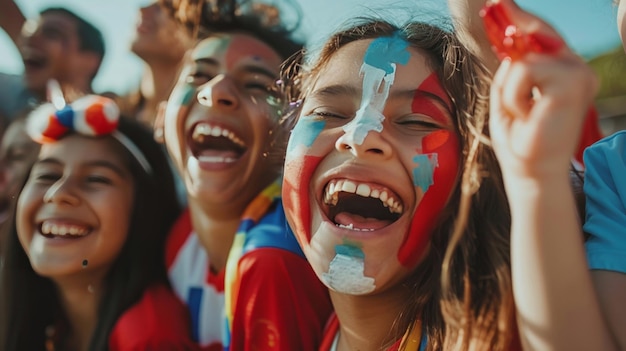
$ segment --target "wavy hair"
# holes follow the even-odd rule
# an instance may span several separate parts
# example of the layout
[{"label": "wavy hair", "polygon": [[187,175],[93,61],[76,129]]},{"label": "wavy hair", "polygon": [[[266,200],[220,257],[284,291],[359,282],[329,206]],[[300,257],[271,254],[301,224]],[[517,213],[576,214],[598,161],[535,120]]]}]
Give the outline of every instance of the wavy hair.
[{"label": "wavy hair", "polygon": [[464,161],[460,164],[458,182],[449,201],[440,215],[432,236],[430,249],[413,273],[404,283],[411,288],[412,296],[390,330],[390,344],[421,323],[423,333],[428,339],[428,350],[508,350],[514,337],[514,311],[511,282],[509,241],[510,215],[499,166],[489,143],[488,134],[488,99],[491,76],[481,62],[464,47],[452,32],[432,24],[412,22],[403,26],[396,26],[387,22],[366,18],[358,18],[359,23],[346,30],[334,34],[313,58],[302,66],[297,60],[284,66],[285,95],[289,97],[292,109],[283,120],[283,132],[288,133],[295,123],[300,112],[300,107],[324,67],[338,50],[350,42],[399,34],[404,37],[412,48],[425,55],[429,66],[436,74],[453,103],[453,120],[461,142]]}]

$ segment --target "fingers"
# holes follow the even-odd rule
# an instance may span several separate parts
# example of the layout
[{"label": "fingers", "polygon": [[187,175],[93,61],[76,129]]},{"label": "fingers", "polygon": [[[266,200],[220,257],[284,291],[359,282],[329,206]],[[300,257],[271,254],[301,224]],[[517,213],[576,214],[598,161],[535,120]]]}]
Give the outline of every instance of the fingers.
[{"label": "fingers", "polygon": [[554,29],[537,17],[523,10],[516,5],[513,0],[494,0],[487,3],[480,13],[484,23],[486,32],[494,50],[500,59],[507,57],[516,60],[531,52],[553,55],[558,54],[565,46],[563,41]]}]

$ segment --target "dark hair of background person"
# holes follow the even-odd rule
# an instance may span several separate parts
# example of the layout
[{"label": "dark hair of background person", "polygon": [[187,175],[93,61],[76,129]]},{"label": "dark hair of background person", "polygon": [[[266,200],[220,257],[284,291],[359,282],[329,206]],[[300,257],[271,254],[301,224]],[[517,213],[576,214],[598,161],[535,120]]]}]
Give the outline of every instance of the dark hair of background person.
[{"label": "dark hair of background person", "polygon": [[[118,130],[132,140],[145,156],[153,169],[153,174],[147,174],[136,159],[122,145],[131,173],[134,177],[134,203],[127,238],[116,260],[105,278],[103,294],[98,313],[98,321],[90,345],[91,351],[104,351],[108,349],[109,335],[118,318],[130,307],[138,301],[147,287],[155,283],[168,284],[164,260],[164,245],[168,231],[180,212],[175,190],[173,176],[162,147],[153,140],[152,132],[139,122],[123,117],[119,123]],[[15,210],[6,228],[6,253],[0,275],[0,349],[7,351],[42,350],[46,340],[46,327],[65,320],[54,284],[50,279],[37,275],[32,269],[28,258],[18,240],[15,224]]]},{"label": "dark hair of background person", "polygon": [[84,52],[91,52],[97,54],[101,62],[105,53],[105,43],[101,31],[92,24],[72,11],[62,7],[50,7],[40,11],[40,15],[44,15],[50,13],[59,13],[67,16],[73,19],[76,23],[77,34],[79,41],[79,49]]},{"label": "dark hair of background person", "polygon": [[295,9],[296,15],[295,24],[289,28],[281,22],[280,9],[268,5],[264,6],[249,0],[240,1],[234,0],[219,0],[210,2],[205,0],[159,0],[163,7],[187,30],[191,37],[201,40],[216,32],[242,32],[250,35],[265,43],[277,52],[285,60],[302,49],[304,44],[294,39],[293,35],[301,20],[299,5],[291,1],[285,2],[285,6],[290,6]]}]

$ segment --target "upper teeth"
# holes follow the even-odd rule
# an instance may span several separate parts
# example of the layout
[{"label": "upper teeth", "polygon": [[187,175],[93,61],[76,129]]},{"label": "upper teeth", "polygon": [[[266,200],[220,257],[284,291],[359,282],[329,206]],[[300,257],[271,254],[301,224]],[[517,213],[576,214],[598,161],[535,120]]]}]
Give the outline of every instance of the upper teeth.
[{"label": "upper teeth", "polygon": [[324,196],[324,203],[331,205],[336,205],[338,201],[338,196],[339,192],[353,193],[363,197],[370,197],[378,199],[382,202],[383,206],[388,207],[391,213],[402,213],[403,207],[399,199],[396,199],[392,193],[384,189],[372,189],[368,184],[355,182],[348,180],[331,180],[327,186]]},{"label": "upper teeth", "polygon": [[204,123],[202,123],[197,125],[193,132],[192,138],[199,142],[203,142],[205,137],[209,136],[218,137],[222,136],[227,138],[237,145],[241,147],[245,147],[245,143],[234,133],[228,129],[218,126],[214,126]]},{"label": "upper teeth", "polygon": [[83,236],[87,234],[88,230],[86,227],[73,225],[61,224],[56,224],[48,222],[42,222],[42,234],[51,235],[62,235]]}]

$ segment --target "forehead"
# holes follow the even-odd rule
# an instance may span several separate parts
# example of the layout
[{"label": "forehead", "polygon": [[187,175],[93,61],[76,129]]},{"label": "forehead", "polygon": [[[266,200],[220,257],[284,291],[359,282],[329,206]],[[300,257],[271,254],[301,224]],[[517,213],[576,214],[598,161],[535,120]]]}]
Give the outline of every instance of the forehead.
[{"label": "forehead", "polygon": [[[387,63],[393,63],[393,58],[398,52],[397,46],[390,48],[394,52],[389,52],[386,47],[378,45],[369,46],[375,40],[371,39],[355,41],[347,44],[334,53],[321,69],[316,81],[313,89],[315,90],[321,87],[332,85],[353,85],[360,90],[363,78],[363,76],[360,72],[366,53],[370,61],[377,61],[382,64]],[[394,81],[391,89],[400,89],[405,90],[416,89],[433,71],[427,63],[426,56],[408,45],[404,50],[408,51],[409,59],[406,64],[398,63],[395,64],[396,69]]]},{"label": "forehead", "polygon": [[209,58],[225,64],[243,61],[259,62],[278,70],[282,60],[276,51],[274,51],[271,47],[260,40],[246,34],[218,34],[200,41],[192,50],[189,58],[193,61],[197,61]]},{"label": "forehead", "polygon": [[77,23],[75,19],[65,13],[52,11],[53,12],[48,12],[41,15],[38,20],[38,26],[40,27],[44,26],[48,27],[52,27],[67,31],[76,31],[77,27]]},{"label": "forehead", "polygon": [[49,158],[57,158],[64,162],[69,163],[75,162],[106,161],[115,164],[120,165],[124,164],[124,156],[122,156],[122,147],[109,136],[103,137],[89,137],[76,134],[71,134],[55,142],[43,144],[40,150],[39,159]]}]

